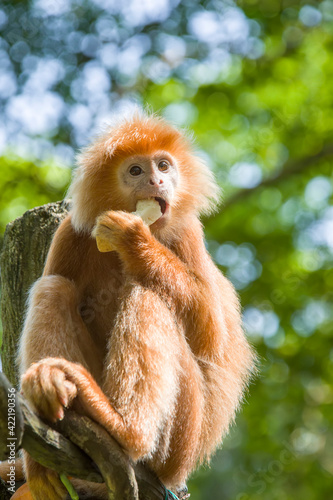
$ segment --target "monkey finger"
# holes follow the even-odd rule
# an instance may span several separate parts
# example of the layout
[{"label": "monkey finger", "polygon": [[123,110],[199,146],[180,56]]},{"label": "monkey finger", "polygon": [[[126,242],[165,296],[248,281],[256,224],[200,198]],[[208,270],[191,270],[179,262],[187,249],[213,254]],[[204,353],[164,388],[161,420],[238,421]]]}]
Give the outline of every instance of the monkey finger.
[{"label": "monkey finger", "polygon": [[63,405],[67,408],[73,400],[77,395],[77,388],[75,384],[67,380],[65,380],[64,383],[64,388],[66,392],[65,404],[64,402]]},{"label": "monkey finger", "polygon": [[43,390],[41,384],[41,375],[40,364],[33,364],[29,369],[22,378],[21,383],[21,388],[23,394],[27,399],[35,408],[39,414],[43,416],[47,415],[48,411],[48,404],[46,400],[43,395]]},{"label": "monkey finger", "polygon": [[73,392],[73,388],[68,386],[65,374],[63,371],[55,368],[53,368],[53,380],[52,380],[55,390],[58,399],[62,406],[67,407],[70,401],[70,396]]},{"label": "monkey finger", "polygon": [[98,227],[102,232],[103,228],[108,229],[117,233],[119,231],[122,233],[125,229],[134,224],[143,225],[143,222],[141,218],[135,214],[123,211],[110,211],[105,213],[98,217],[97,222],[96,228]]},{"label": "monkey finger", "polygon": [[59,385],[63,384],[64,380],[64,373],[60,370],[49,367],[47,364],[42,364],[40,370],[40,382],[42,390],[42,397],[45,402],[46,410],[46,417],[53,421],[60,419],[62,419],[64,415],[63,406],[59,400],[55,382]]},{"label": "monkey finger", "polygon": [[81,376],[89,377],[88,371],[79,363],[70,362],[63,358],[46,358],[45,363],[46,361],[48,365],[58,369],[64,372],[67,381],[69,381],[75,384],[76,380]]}]

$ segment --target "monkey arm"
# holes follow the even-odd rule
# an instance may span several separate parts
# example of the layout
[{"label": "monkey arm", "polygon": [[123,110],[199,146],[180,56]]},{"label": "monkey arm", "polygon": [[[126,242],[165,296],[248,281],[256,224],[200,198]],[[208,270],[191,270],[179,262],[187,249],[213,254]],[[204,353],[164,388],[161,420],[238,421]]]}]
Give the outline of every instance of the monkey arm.
[{"label": "monkey arm", "polygon": [[134,238],[136,249],[136,255],[133,259],[131,252],[126,251],[120,254],[124,261],[126,268],[129,273],[137,278],[145,285],[158,290],[178,302],[182,302],[183,306],[191,307],[194,301],[198,299],[200,295],[201,280],[188,266],[188,265],[180,260],[178,256],[162,244],[150,234],[148,239],[144,241]]},{"label": "monkey arm", "polygon": [[[76,394],[73,396],[79,398],[80,408],[85,414],[110,431],[110,429],[114,430],[113,434],[120,443],[125,446],[124,438],[121,437],[124,430],[124,423],[122,417],[113,409],[108,400],[94,379],[81,364],[70,362],[62,358],[49,357],[43,359],[39,362],[32,365],[27,371],[22,378],[22,390],[27,397],[33,402],[34,394],[30,395],[31,389],[31,380],[35,380],[35,386],[32,391],[36,392],[36,384],[43,374],[44,376],[44,393],[46,385],[49,385],[49,389],[44,395],[44,397],[49,396],[51,391],[50,386],[53,385],[58,393],[57,381],[54,375],[58,372],[64,374],[65,382],[76,388]],[[68,406],[66,399],[60,398],[60,402],[65,406]],[[64,380],[58,386],[63,388]],[[60,417],[56,415],[59,418],[63,418],[63,412]]]},{"label": "monkey arm", "polygon": [[[133,276],[146,286],[164,293],[165,297],[172,298],[176,301],[181,302],[183,306],[192,306],[193,302],[200,297],[203,284],[208,285],[210,280],[203,280],[205,265],[209,260],[202,239],[197,237],[193,247],[187,253],[192,255],[184,256],[183,260],[154,237],[147,225],[144,224],[140,218],[130,213],[118,211],[109,211],[99,216],[94,232],[103,233],[104,241],[108,240],[113,249],[119,254],[127,274]],[[195,273],[196,267],[204,267],[203,272]],[[193,262],[187,264],[188,260]]]},{"label": "monkey arm", "polygon": [[[22,392],[43,417],[54,422],[64,417],[63,407],[67,407],[71,402],[77,411],[89,417],[108,431],[128,453],[132,459],[136,460],[151,452],[156,444],[156,438],[155,427],[159,425],[158,407],[152,407],[153,414],[149,415],[144,410],[149,408],[146,403],[154,386],[146,382],[147,389],[146,400],[142,402],[142,407],[137,408],[134,415],[128,415],[124,418],[115,408],[91,375],[81,364],[70,362],[63,358],[56,358],[50,357],[33,364],[22,377]],[[38,395],[39,391],[43,395],[44,408],[40,406]],[[72,391],[70,400],[66,396],[66,387],[70,387]],[[138,423],[139,418],[146,417],[145,425],[141,427]],[[114,381],[107,381],[112,386]],[[168,400],[163,402],[168,405]],[[153,418],[157,418],[156,423]],[[57,404],[60,410],[56,408]]]},{"label": "monkey arm", "polygon": [[110,211],[100,216],[98,223],[105,227],[105,235],[109,234],[110,241],[118,253],[124,265],[125,274],[133,277],[145,287],[157,293],[161,297],[171,310],[175,312],[179,322],[183,323],[193,353],[200,358],[215,360],[221,360],[223,353],[223,336],[226,332],[224,312],[221,303],[221,296],[218,281],[219,272],[206,252],[203,241],[201,228],[197,226],[192,228],[193,237],[189,238],[188,233],[184,239],[187,243],[181,248],[170,249],[155,238],[148,227],[143,223],[141,219],[129,213],[117,211]]},{"label": "monkey arm", "polygon": [[76,387],[65,378],[62,372],[43,363],[44,359],[51,357],[63,358],[69,361],[79,363],[88,369],[98,381],[101,380],[103,352],[89,332],[79,312],[79,294],[76,279],[79,272],[80,257],[79,250],[83,253],[85,248],[78,239],[74,238],[69,217],[63,221],[58,229],[50,248],[43,276],[33,286],[29,295],[29,301],[27,314],[19,345],[18,362],[20,374],[24,376],[22,380],[22,389],[39,414],[52,421],[63,417],[63,407],[70,405],[77,393]]}]

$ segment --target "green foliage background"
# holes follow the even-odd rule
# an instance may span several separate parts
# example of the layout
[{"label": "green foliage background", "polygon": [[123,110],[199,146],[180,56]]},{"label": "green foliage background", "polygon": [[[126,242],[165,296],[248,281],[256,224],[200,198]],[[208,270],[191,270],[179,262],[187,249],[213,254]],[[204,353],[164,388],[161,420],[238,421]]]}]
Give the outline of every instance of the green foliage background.
[{"label": "green foliage background", "polygon": [[[165,19],[128,28],[119,13],[111,16],[116,30],[124,37],[139,33],[149,37],[151,44],[135,76],[130,78],[118,70],[109,69],[115,100],[129,96],[194,132],[198,147],[210,163],[224,191],[224,200],[220,212],[205,221],[208,248],[216,261],[238,288],[243,306],[245,327],[260,356],[260,375],[253,383],[235,426],[210,466],[198,471],[189,484],[192,499],[289,500],[300,497],[306,500],[330,499],[332,495],[333,455],[332,411],[333,395],[332,263],[333,233],[332,184],[333,128],[333,2],[299,2],[291,0],[244,0],[237,3],[214,1],[176,1]],[[11,144],[0,160],[0,225],[3,232],[5,224],[31,207],[62,198],[70,177],[70,170],[56,160],[18,156]],[[222,13],[229,8],[237,8],[251,23],[256,51],[246,53],[231,44],[224,48],[228,54],[228,66],[214,72],[209,61],[209,44],[195,39],[187,21],[197,13]],[[16,24],[6,25],[2,34],[10,54],[14,26],[29,45],[31,52],[49,54],[53,39],[44,29],[49,18],[41,18],[38,31],[31,40],[22,27],[22,16],[37,16],[28,2],[5,3],[3,8]],[[182,61],[192,61],[188,71],[180,71],[175,61],[163,78],[154,78],[149,68],[166,58],[157,47],[155,38],[164,33],[186,42],[186,52]],[[96,20],[105,14],[100,2],[86,2],[80,6],[72,1],[71,8],[76,17],[76,30],[86,33],[93,32]],[[75,148],[85,142],[75,139],[66,119],[44,135],[50,144],[68,144]],[[68,107],[76,102],[65,79],[54,87]],[[78,51],[76,62],[79,69],[95,57]],[[249,171],[257,175],[257,180],[244,185],[244,177]],[[15,74],[20,75],[20,63],[14,60]]]}]

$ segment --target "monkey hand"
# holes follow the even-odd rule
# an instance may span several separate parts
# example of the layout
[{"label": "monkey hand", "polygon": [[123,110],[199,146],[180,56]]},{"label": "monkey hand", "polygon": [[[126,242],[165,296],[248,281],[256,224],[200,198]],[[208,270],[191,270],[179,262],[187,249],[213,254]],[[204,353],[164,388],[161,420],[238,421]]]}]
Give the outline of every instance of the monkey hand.
[{"label": "monkey hand", "polygon": [[95,227],[92,234],[96,239],[97,245],[100,252],[108,252],[114,250],[119,252],[133,243],[133,238],[139,236],[140,240],[148,238],[151,234],[148,227],[139,216],[131,213],[120,211],[110,211],[104,213],[98,217]]},{"label": "monkey hand", "polygon": [[77,389],[75,384],[67,379],[63,370],[55,366],[49,361],[55,358],[47,358],[37,363],[34,363],[26,372],[22,377],[21,386],[23,394],[31,403],[39,415],[52,422],[56,422],[64,417],[64,408],[68,407],[77,394]]},{"label": "monkey hand", "polygon": [[[32,403],[40,414],[53,422],[64,417],[64,407],[67,407],[75,398],[75,410],[86,415],[104,427],[109,432],[115,429],[123,428],[124,424],[122,416],[111,406],[109,401],[90,373],[80,364],[68,361],[63,358],[52,358],[50,357],[32,365],[25,374],[22,379],[22,387],[23,393]],[[121,436],[113,435],[124,446]]]}]

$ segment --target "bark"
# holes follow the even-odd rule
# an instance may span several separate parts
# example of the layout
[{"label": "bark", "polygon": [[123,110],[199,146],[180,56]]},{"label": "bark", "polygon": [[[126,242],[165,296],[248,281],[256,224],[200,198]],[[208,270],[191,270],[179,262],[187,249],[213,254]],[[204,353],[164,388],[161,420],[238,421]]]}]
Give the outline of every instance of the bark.
[{"label": "bark", "polygon": [[8,224],[5,232],[0,260],[1,272],[1,304],[3,335],[1,352],[2,368],[11,383],[17,388],[18,382],[15,364],[18,341],[23,324],[25,311],[25,307],[29,289],[35,280],[41,276],[52,237],[59,224],[67,215],[69,207],[69,201],[50,203],[50,204],[27,211],[23,216]]}]

